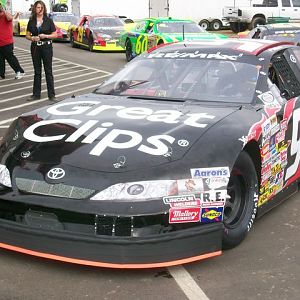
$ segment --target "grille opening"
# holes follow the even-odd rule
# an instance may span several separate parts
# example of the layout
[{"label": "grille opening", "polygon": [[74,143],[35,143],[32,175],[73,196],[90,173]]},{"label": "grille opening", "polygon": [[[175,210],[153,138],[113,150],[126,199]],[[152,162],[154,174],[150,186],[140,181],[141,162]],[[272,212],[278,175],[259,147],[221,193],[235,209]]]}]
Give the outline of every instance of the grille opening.
[{"label": "grille opening", "polygon": [[29,227],[38,228],[42,230],[49,230],[69,232],[80,234],[85,234],[93,236],[105,236],[128,237],[141,237],[162,234],[173,231],[183,230],[192,227],[202,225],[199,223],[189,223],[169,224],[169,214],[163,214],[140,216],[125,217],[121,216],[112,216],[81,213],[59,209],[42,207],[43,206],[31,205],[17,202],[0,200],[0,219],[11,221]]}]

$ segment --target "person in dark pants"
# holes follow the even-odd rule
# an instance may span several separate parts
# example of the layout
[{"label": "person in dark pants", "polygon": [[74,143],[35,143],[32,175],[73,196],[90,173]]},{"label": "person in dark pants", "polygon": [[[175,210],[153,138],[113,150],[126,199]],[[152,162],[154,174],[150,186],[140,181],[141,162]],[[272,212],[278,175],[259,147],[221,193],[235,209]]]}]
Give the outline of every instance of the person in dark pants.
[{"label": "person in dark pants", "polygon": [[31,53],[34,69],[34,73],[33,94],[26,101],[33,101],[41,99],[41,84],[42,62],[43,64],[46,78],[48,97],[50,101],[56,101],[55,95],[54,84],[54,80],[52,70],[52,62],[53,54],[52,39],[57,38],[56,29],[53,20],[48,17],[45,4],[43,1],[36,1],[33,6],[31,16],[27,26],[26,38],[31,41]]},{"label": "person in dark pants", "polygon": [[13,50],[14,48],[13,39],[12,20],[12,16],[9,12],[4,10],[4,8],[0,2],[0,40],[0,79],[5,79],[5,59],[16,73],[15,79],[21,79],[25,75],[24,71],[20,65],[18,60],[14,54]]}]

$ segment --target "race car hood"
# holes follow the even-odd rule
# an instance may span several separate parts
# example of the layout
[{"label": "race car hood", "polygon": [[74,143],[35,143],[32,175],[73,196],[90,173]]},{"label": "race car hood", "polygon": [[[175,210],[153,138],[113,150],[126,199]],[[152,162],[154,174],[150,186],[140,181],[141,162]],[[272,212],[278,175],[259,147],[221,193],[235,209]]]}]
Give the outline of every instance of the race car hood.
[{"label": "race car hood", "polygon": [[120,172],[120,168],[124,167],[123,171],[128,171],[141,169],[145,166],[154,167],[181,159],[193,146],[207,130],[238,109],[238,107],[222,107],[203,105],[197,103],[175,102],[159,100],[147,101],[140,99],[136,99],[114,96],[107,96],[91,94],[64,101],[35,111],[19,117],[19,128],[24,127],[16,134],[22,137],[13,155],[18,159],[24,158],[28,161],[50,164],[65,164],[84,169],[107,172]]},{"label": "race car hood", "polygon": [[109,35],[114,39],[119,38],[120,35],[123,30],[124,32],[124,27],[122,26],[118,27],[94,27],[90,29],[92,29],[94,33],[99,34],[105,34]]},{"label": "race car hood", "polygon": [[56,27],[61,28],[59,29],[63,29],[67,31],[68,30],[70,25],[71,25],[71,22],[55,22]]}]

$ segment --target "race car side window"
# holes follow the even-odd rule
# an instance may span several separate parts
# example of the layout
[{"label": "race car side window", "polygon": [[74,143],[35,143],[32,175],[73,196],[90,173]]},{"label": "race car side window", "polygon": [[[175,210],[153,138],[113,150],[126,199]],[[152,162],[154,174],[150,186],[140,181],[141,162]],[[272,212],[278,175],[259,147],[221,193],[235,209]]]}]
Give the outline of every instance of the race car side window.
[{"label": "race car side window", "polygon": [[272,56],[271,63],[269,70],[269,77],[272,82],[279,88],[281,94],[284,98],[288,100],[292,98],[300,95],[300,85],[299,78],[295,74],[294,70],[291,67],[289,63],[286,58],[286,51],[281,51]]}]

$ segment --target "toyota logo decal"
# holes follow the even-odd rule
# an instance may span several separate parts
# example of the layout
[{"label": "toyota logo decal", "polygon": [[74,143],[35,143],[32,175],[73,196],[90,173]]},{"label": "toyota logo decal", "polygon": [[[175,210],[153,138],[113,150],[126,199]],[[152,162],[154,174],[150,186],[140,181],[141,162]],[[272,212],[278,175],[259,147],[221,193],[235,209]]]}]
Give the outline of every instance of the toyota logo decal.
[{"label": "toyota logo decal", "polygon": [[53,169],[49,170],[47,174],[48,178],[52,179],[53,180],[57,180],[63,178],[65,175],[65,171],[61,168],[51,168]]}]

